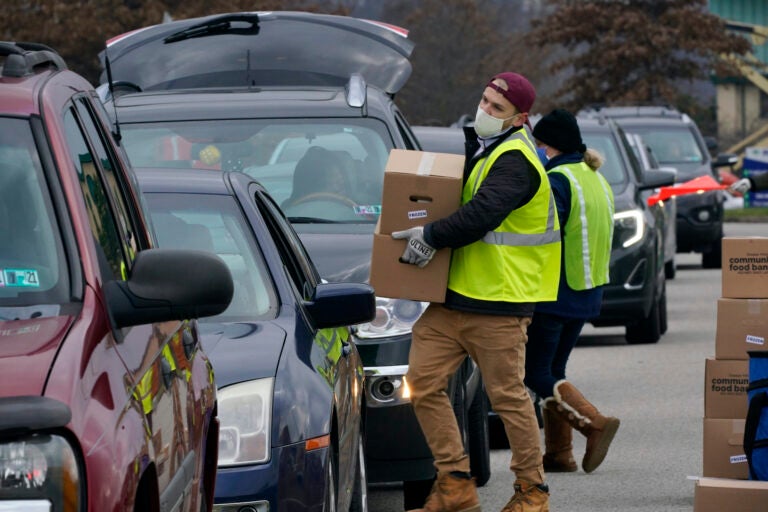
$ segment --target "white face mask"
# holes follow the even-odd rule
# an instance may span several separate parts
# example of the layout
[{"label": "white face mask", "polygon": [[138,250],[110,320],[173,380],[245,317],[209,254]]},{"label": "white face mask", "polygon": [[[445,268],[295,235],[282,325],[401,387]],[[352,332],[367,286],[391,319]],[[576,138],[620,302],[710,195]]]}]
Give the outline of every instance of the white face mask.
[{"label": "white face mask", "polygon": [[504,122],[514,117],[514,115],[506,119],[500,119],[487,114],[482,108],[478,107],[474,124],[475,132],[481,137],[490,137],[501,134]]}]

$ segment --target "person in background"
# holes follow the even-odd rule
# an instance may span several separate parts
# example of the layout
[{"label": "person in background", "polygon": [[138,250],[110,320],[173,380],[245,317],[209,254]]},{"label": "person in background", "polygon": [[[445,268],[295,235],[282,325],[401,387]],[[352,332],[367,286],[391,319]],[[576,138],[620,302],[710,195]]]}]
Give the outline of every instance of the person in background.
[{"label": "person in background", "polygon": [[481,509],[453,409],[446,392],[449,379],[468,354],[479,366],[491,405],[503,422],[512,452],[510,468],[514,474],[514,493],[503,512],[539,512],[548,510],[549,494],[542,463],[540,433],[532,402],[524,384],[526,331],[537,301],[555,300],[560,271],[560,241],[559,226],[550,186],[526,125],[535,94],[532,84],[520,74],[506,71],[493,77],[484,88],[473,127],[465,128],[467,143],[461,206],[455,213],[426,225],[392,233],[393,238],[407,241],[401,260],[424,268],[439,248],[453,248],[445,303],[431,303],[414,326],[407,374],[414,410],[436,462],[437,478],[422,510],[430,512],[473,512]]},{"label": "person in background", "polygon": [[729,191],[744,194],[750,190],[759,191],[768,190],[768,172],[764,172],[751,176],[742,178],[733,183],[728,189]]},{"label": "person in background", "polygon": [[613,231],[614,198],[610,186],[598,170],[602,163],[602,156],[584,145],[576,118],[567,110],[557,109],[541,118],[533,130],[533,135],[540,147],[545,149],[548,160],[545,166],[554,194],[562,235],[562,267],[557,301],[538,303],[528,333],[529,337],[525,383],[539,398],[543,417],[545,440],[544,469],[548,472],[570,472],[578,470],[572,451],[572,427],[586,436],[586,450],[582,462],[583,471],[593,472],[602,462],[620,423],[617,418],[603,416],[566,378],[566,365],[586,320],[597,316],[601,306],[603,285],[609,281],[609,265]]}]

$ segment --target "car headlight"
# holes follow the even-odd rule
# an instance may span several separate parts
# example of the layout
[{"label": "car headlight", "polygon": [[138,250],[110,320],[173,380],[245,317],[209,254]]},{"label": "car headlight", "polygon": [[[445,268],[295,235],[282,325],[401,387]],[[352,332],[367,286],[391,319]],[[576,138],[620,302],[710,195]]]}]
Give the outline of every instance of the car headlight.
[{"label": "car headlight", "polygon": [[0,506],[11,506],[7,510],[39,511],[58,510],[68,512],[80,511],[82,498],[80,472],[75,452],[66,439],[57,435],[36,434],[11,441],[0,441]]},{"label": "car headlight", "polygon": [[273,377],[245,382],[218,389],[218,416],[220,423],[218,466],[222,467],[261,463],[269,461],[269,455],[273,384]]},{"label": "car headlight", "polygon": [[618,212],[614,214],[614,225],[613,246],[628,247],[640,241],[644,237],[645,225],[643,212],[637,208],[632,210]]},{"label": "car headlight", "polygon": [[429,303],[402,299],[393,299],[381,297],[376,297],[376,316],[370,323],[361,324],[356,327],[356,333],[359,338],[375,338],[388,337],[410,333],[414,324],[426,308]]}]

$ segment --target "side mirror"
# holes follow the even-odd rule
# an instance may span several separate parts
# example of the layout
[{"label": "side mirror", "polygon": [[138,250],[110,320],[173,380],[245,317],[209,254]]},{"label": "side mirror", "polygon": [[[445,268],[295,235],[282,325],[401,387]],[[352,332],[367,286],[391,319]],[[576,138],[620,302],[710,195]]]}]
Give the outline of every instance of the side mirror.
[{"label": "side mirror", "polygon": [[731,153],[721,153],[713,160],[712,165],[714,168],[725,167],[732,167],[738,163],[738,155]]},{"label": "side mirror", "polygon": [[322,283],[317,286],[314,296],[311,301],[306,301],[304,304],[316,328],[340,327],[346,325],[353,325],[371,321],[375,316],[375,293],[373,288],[367,284],[349,283]]},{"label": "side mirror", "polygon": [[113,322],[117,328],[149,323],[205,317],[220,314],[228,307],[233,295],[234,287],[230,271],[222,259],[211,253],[200,251],[169,249],[148,249],[138,253],[130,277],[127,281],[110,281],[105,286],[105,293]]},{"label": "side mirror", "polygon": [[643,180],[639,187],[640,190],[644,190],[653,189],[666,186],[670,186],[674,184],[676,177],[676,170],[672,170],[669,168],[660,169],[648,169],[643,172]]}]

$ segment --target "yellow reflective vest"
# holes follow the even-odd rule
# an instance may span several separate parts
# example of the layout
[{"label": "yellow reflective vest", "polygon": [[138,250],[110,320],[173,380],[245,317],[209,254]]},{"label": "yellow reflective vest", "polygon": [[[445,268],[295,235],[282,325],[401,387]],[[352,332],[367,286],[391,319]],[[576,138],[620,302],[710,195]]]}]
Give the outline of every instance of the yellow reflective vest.
[{"label": "yellow reflective vest", "polygon": [[526,204],[512,211],[497,228],[487,233],[481,240],[453,250],[448,283],[449,289],[464,296],[479,300],[524,303],[556,300],[560,273],[560,259],[561,241],[556,208],[550,185],[527,130],[523,127],[491,151],[487,157],[478,160],[464,185],[462,196],[462,206],[471,200],[499,156],[511,150],[519,150],[539,173],[541,183],[533,198]]},{"label": "yellow reflective vest", "polygon": [[610,186],[601,174],[593,170],[584,162],[578,163],[560,165],[549,170],[548,174],[559,173],[566,177],[570,183],[571,199],[570,209],[566,223],[562,226],[564,245],[564,261],[567,285],[574,290],[588,290],[609,282],[609,267],[613,230],[614,198]]}]

